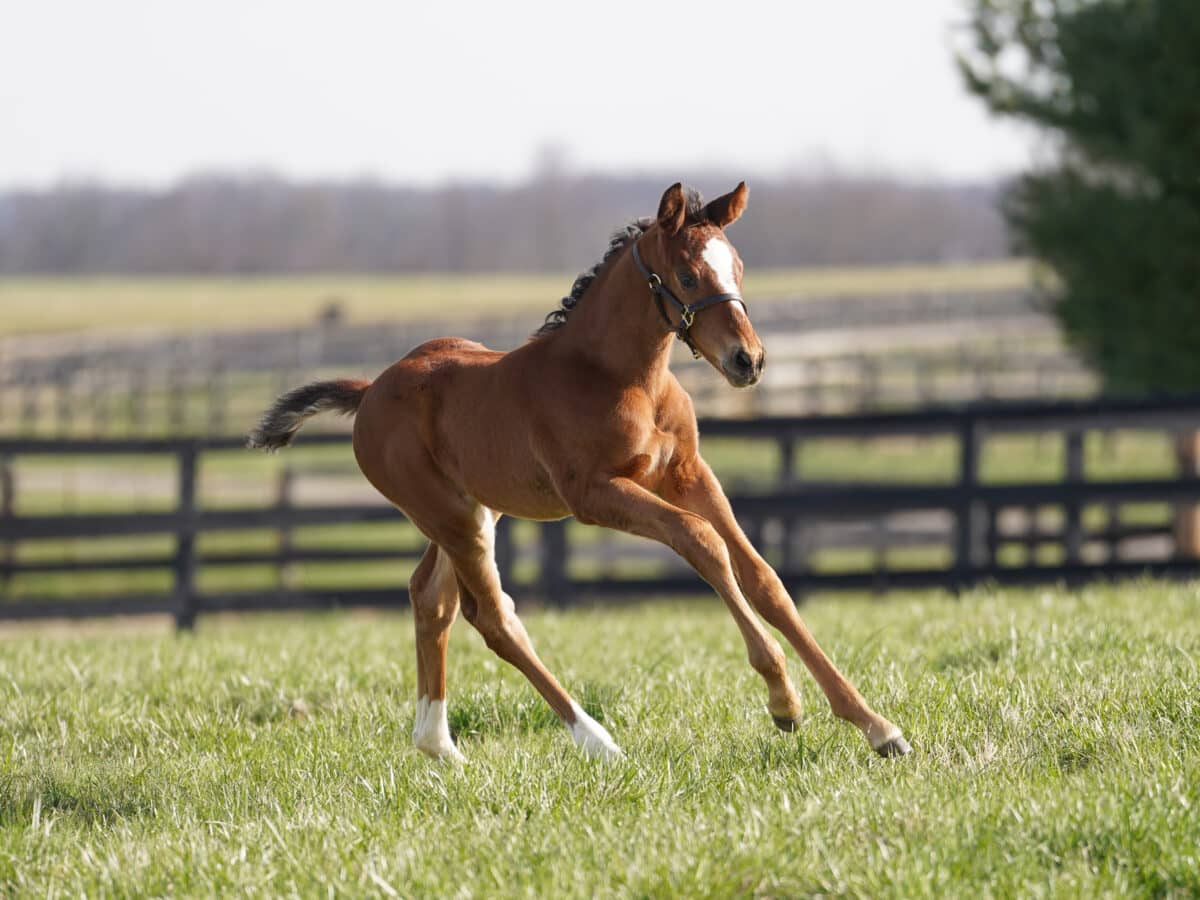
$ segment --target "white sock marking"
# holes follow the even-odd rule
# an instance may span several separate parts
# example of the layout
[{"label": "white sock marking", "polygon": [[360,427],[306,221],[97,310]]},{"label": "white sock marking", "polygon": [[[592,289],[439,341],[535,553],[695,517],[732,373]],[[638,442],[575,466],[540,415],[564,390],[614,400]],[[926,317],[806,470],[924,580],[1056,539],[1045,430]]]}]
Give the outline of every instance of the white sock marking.
[{"label": "white sock marking", "polygon": [[427,715],[429,704],[428,696],[422,696],[417,703],[413,731],[413,739],[415,743],[423,732],[424,722]]},{"label": "white sock marking", "polygon": [[414,742],[419,750],[436,759],[464,762],[465,758],[455,746],[449,731],[445,700],[430,700],[424,696],[418,701],[417,716],[417,724],[414,730]]},{"label": "white sock marking", "polygon": [[624,754],[607,730],[582,710],[573,700],[571,706],[575,719],[574,724],[566,724],[577,746],[589,757],[594,759],[611,760],[623,758]]},{"label": "white sock marking", "polygon": [[864,730],[872,750],[878,751],[883,746],[890,741],[903,737],[902,731],[896,726],[892,725],[890,729],[886,730],[880,737],[872,737],[869,728]]}]

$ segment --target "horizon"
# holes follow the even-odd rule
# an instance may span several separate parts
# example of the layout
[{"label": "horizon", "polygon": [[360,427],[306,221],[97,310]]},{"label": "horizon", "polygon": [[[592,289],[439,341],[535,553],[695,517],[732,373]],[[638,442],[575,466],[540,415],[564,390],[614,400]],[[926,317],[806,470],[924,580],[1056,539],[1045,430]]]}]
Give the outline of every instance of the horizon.
[{"label": "horizon", "polygon": [[0,185],[0,195],[52,194],[58,191],[85,190],[155,194],[169,193],[188,186],[209,183],[242,184],[274,184],[295,188],[331,188],[364,187],[432,193],[453,189],[512,191],[543,184],[548,180],[567,182],[608,181],[628,183],[641,180],[661,182],[663,188],[677,180],[689,187],[703,181],[744,180],[753,190],[756,182],[792,186],[840,186],[889,185],[904,188],[944,190],[984,190],[998,188],[1018,173],[996,173],[964,178],[915,173],[862,172],[833,168],[822,170],[796,170],[778,173],[749,170],[734,172],[718,168],[695,167],[682,177],[664,170],[638,170],[569,168],[550,172],[534,170],[511,178],[456,175],[434,180],[365,174],[297,175],[265,168],[213,168],[186,171],[161,184],[118,180],[95,176],[66,174],[54,181],[35,185]]},{"label": "horizon", "polygon": [[962,0],[932,0],[910,8],[869,0],[818,9],[785,7],[749,0],[732,16],[724,4],[672,2],[638,10],[636,19],[537,0],[461,10],[403,9],[369,0],[298,6],[274,0],[248,6],[222,0],[197,8],[164,7],[147,0],[119,0],[99,8],[51,0],[8,12],[10,42],[0,63],[0,115],[6,123],[6,152],[0,159],[0,191],[39,191],[65,183],[102,183],[154,191],[201,173],[269,173],[290,181],[373,181],[429,187],[463,183],[520,184],[545,169],[619,176],[655,172],[742,171],[759,178],[850,177],[952,184],[1002,180],[1031,163],[1040,140],[1026,128],[993,119],[968,95],[954,67],[953,47],[968,17]]}]

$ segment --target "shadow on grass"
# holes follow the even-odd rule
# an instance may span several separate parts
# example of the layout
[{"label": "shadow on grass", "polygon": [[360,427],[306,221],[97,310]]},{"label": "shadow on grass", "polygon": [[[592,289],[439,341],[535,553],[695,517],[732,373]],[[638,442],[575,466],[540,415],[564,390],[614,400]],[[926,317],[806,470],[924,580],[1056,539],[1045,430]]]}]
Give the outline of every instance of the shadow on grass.
[{"label": "shadow on grass", "polygon": [[973,670],[987,667],[997,663],[1011,650],[1011,643],[1008,639],[989,638],[940,653],[931,662],[932,668],[938,671],[965,669]]},{"label": "shadow on grass", "polygon": [[[507,693],[482,694],[474,693],[451,699],[447,714],[452,734],[456,737],[538,732],[563,728],[562,722],[545,701],[538,695],[517,698]],[[619,702],[623,690],[616,686],[585,682],[580,687],[575,699],[585,712],[602,724],[620,723],[611,714]]]},{"label": "shadow on grass", "polygon": [[13,774],[0,782],[0,827],[28,825],[57,813],[66,815],[80,824],[107,826],[123,820],[153,815],[164,799],[136,775],[112,770],[102,772],[92,768],[80,774],[65,770],[41,771],[24,778]]}]

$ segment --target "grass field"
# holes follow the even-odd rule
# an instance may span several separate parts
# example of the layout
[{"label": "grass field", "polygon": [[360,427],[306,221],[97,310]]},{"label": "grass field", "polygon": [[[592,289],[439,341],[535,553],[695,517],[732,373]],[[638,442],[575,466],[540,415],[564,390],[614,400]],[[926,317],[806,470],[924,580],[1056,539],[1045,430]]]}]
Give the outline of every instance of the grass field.
[{"label": "grass field", "polygon": [[[532,328],[570,288],[574,273],[554,274],[498,274],[478,275],[258,277],[238,278],[43,278],[0,279],[0,335],[155,327],[176,330],[211,327],[260,327],[307,324],[332,300],[338,300],[349,322],[412,318],[445,319],[521,313],[528,316]],[[749,300],[861,294],[899,294],[917,291],[973,291],[1026,287],[1030,280],[1030,264],[1024,260],[956,265],[914,265],[873,267],[748,270],[744,287]]]},{"label": "grass field", "polygon": [[795,671],[809,710],[797,735],[775,732],[735,630],[716,600],[526,617],[543,656],[592,714],[607,724],[628,753],[627,762],[604,766],[586,762],[529,686],[490,654],[465,625],[456,625],[450,653],[450,722],[470,763],[463,771],[430,763],[410,747],[415,685],[410,623],[406,616],[280,616],[202,621],[198,634],[180,637],[109,625],[59,636],[42,630],[7,636],[0,654],[0,896],[214,895],[489,896],[1195,896],[1200,890],[1199,588],[1146,583],[1074,592],[977,592],[957,601],[934,594],[814,602],[805,611],[817,634],[878,708],[904,727],[917,750],[902,761],[875,759],[854,730],[833,720],[810,680]]}]

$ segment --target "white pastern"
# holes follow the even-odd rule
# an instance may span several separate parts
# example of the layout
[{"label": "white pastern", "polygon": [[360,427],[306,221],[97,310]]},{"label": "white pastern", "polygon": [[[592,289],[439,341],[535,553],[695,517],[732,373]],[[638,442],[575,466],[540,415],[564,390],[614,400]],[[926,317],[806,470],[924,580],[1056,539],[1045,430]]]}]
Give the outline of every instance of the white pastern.
[{"label": "white pastern", "polygon": [[444,700],[431,700],[423,696],[418,702],[417,726],[414,732],[414,743],[419,750],[436,759],[457,762],[465,762],[465,758],[455,746],[450,734]]},{"label": "white pastern", "polygon": [[427,716],[429,705],[429,701],[427,696],[422,696],[417,703],[413,731],[413,739],[415,743],[423,732],[424,726],[424,722]]},{"label": "white pastern", "polygon": [[589,758],[605,760],[623,759],[624,754],[607,730],[582,710],[576,703],[572,702],[571,706],[575,719],[575,723],[566,725],[576,744]]},{"label": "white pastern", "polygon": [[863,729],[871,749],[877,751],[886,744],[891,741],[903,737],[902,731],[894,724],[890,728],[874,733],[870,727]]}]

